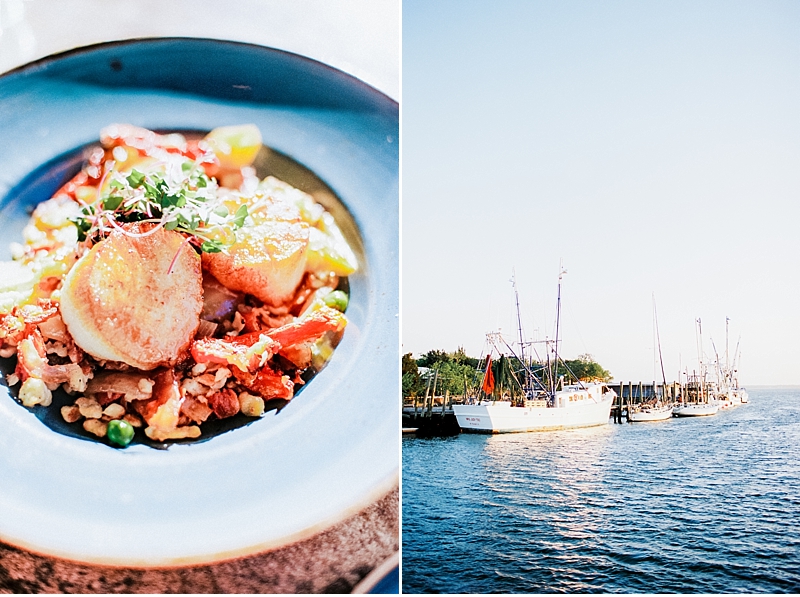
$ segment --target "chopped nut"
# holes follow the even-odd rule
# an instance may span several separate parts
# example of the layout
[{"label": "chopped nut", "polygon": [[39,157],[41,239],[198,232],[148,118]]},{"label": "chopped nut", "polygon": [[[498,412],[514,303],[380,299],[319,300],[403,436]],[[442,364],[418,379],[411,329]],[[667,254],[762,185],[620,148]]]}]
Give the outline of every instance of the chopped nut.
[{"label": "chopped nut", "polygon": [[191,373],[193,376],[197,376],[202,374],[206,371],[207,367],[207,363],[196,363],[191,370]]},{"label": "chopped nut", "polygon": [[231,370],[225,367],[216,370],[215,377],[214,389],[218,389],[222,387],[227,379],[231,376]]},{"label": "chopped nut", "polygon": [[215,376],[209,373],[205,373],[193,379],[204,385],[209,387],[213,385],[215,381]]},{"label": "chopped nut", "polygon": [[73,423],[78,421],[82,416],[78,407],[74,405],[69,405],[61,407],[61,414],[64,420],[68,423]]},{"label": "chopped nut", "polygon": [[95,418],[91,418],[85,420],[83,424],[83,428],[87,431],[99,437],[105,437],[107,432],[108,424]]},{"label": "chopped nut", "polygon": [[198,381],[194,378],[185,378],[181,383],[181,387],[182,391],[186,394],[193,395],[203,395],[207,393],[210,389],[208,386],[204,385]]},{"label": "chopped nut", "polygon": [[103,413],[103,408],[96,400],[92,398],[83,397],[76,400],[75,404],[80,410],[81,415],[89,419],[100,419]]},{"label": "chopped nut", "polygon": [[138,389],[143,393],[148,394],[152,394],[152,389],[154,385],[155,381],[145,378],[141,378],[138,383]]},{"label": "chopped nut", "polygon": [[118,419],[123,417],[126,413],[126,409],[120,404],[116,403],[112,403],[107,406],[103,411],[103,415],[108,417],[111,419]]},{"label": "chopped nut", "polygon": [[8,386],[12,386],[16,385],[20,381],[18,376],[16,374],[12,373],[6,377],[6,379]]},{"label": "chopped nut", "polygon": [[69,372],[68,389],[73,392],[77,392],[81,393],[86,391],[89,379],[82,369],[76,367]]}]

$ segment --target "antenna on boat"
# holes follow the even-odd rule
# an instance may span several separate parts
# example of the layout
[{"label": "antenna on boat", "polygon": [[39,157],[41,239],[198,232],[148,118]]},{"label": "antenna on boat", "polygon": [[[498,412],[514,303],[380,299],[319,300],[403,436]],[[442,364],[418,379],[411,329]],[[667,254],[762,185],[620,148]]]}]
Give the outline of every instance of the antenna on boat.
[{"label": "antenna on boat", "polygon": [[729,350],[728,352],[729,344],[729,335],[728,331],[729,323],[730,319],[726,316],[726,352],[725,350],[726,362],[725,361],[726,372],[729,368]]}]

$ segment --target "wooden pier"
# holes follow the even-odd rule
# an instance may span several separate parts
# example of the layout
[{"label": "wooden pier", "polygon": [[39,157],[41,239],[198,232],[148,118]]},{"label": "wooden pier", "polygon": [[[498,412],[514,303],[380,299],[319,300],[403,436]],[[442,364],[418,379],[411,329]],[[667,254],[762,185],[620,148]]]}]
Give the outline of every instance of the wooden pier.
[{"label": "wooden pier", "polygon": [[452,403],[449,394],[442,396],[429,396],[412,398],[404,404],[402,411],[402,429],[417,429],[414,433],[418,437],[442,437],[456,435],[461,432],[452,408]]}]

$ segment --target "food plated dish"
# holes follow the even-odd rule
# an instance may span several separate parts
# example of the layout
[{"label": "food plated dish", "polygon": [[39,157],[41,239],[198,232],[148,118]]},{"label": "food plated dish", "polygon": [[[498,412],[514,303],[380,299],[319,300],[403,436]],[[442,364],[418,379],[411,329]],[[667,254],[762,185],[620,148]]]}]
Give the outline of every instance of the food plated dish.
[{"label": "food plated dish", "polygon": [[4,377],[25,407],[53,408],[53,391],[60,389],[71,397],[59,409],[66,423],[81,423],[85,432],[123,448],[129,445],[142,427],[146,438],[155,442],[199,438],[205,422],[243,416],[260,417],[271,408],[281,408],[330,358],[346,327],[347,277],[358,271],[358,260],[332,215],[309,195],[272,176],[260,179],[254,166],[262,148],[260,131],[253,125],[223,126],[195,139],[179,133],[160,134],[137,126],[114,124],[102,129],[99,144],[85,149],[83,167],[50,198],[37,205],[23,233],[24,244],[12,244],[13,261],[1,262],[0,297],[0,356],[16,357],[15,369]]},{"label": "food plated dish", "polygon": [[[156,438],[118,450],[65,420],[63,413],[19,403],[11,391],[0,392],[0,504],[0,541],[36,552],[88,563],[133,566],[174,566],[218,561],[258,553],[311,535],[360,510],[392,488],[397,481],[399,422],[394,408],[398,382],[398,110],[394,102],[355,79],[308,59],[260,47],[208,40],[162,39],[99,45],[47,59],[4,75],[0,89],[0,106],[16,118],[1,125],[0,134],[6,157],[0,180],[0,224],[3,239],[20,242],[32,207],[51,196],[79,170],[86,148],[109,123],[129,123],[152,130],[202,135],[218,127],[252,122],[264,138],[259,179],[272,175],[309,194],[329,211],[352,248],[359,267],[348,279],[347,329],[326,367],[283,408],[227,427],[224,418],[197,439]],[[286,298],[263,297],[258,300],[280,302]]]}]

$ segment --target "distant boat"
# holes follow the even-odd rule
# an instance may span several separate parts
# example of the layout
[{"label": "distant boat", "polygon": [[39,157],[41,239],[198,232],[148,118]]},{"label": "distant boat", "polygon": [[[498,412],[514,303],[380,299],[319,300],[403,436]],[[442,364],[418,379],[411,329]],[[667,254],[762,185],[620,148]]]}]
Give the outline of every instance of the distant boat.
[{"label": "distant boat", "polygon": [[[555,376],[548,357],[548,374],[545,381],[534,374],[525,357],[525,342],[522,336],[522,327],[519,323],[521,355],[517,360],[524,368],[523,399],[514,402],[506,400],[483,400],[476,404],[453,404],[453,412],[462,431],[478,433],[499,433],[545,431],[596,426],[608,424],[612,405],[616,395],[604,382],[581,382],[565,385],[562,379],[553,382]],[[494,382],[489,356],[483,381],[484,392],[487,396],[492,394]],[[559,276],[555,348],[554,364],[558,363],[558,336],[562,271]],[[491,343],[494,348],[500,342],[505,342],[499,334],[488,334]],[[517,293],[517,314],[519,322],[519,302]]]},{"label": "distant boat", "polygon": [[673,405],[669,404],[658,403],[656,404],[646,404],[629,407],[628,420],[632,422],[649,422],[666,420],[672,418],[673,414]]},{"label": "distant boat", "polygon": [[749,399],[746,389],[739,386],[738,375],[738,366],[739,346],[738,341],[733,357],[732,362],[729,361],[728,342],[728,328],[729,318],[726,317],[726,335],[725,362],[724,367],[719,361],[719,357],[717,357],[717,375],[719,379],[717,397],[721,404],[721,408],[736,406],[747,403]]},{"label": "distant boat", "polygon": [[719,402],[715,400],[705,403],[679,403],[674,407],[673,412],[674,415],[680,417],[687,417],[708,416],[717,414],[719,407]]},{"label": "distant boat", "polygon": [[[663,402],[657,397],[651,401],[643,404],[629,405],[628,410],[628,421],[633,422],[643,422],[662,421],[672,418],[673,414],[673,404]],[[655,297],[653,293],[653,312],[654,342],[657,348],[662,376],[663,386],[665,393],[667,386],[660,341],[656,308]],[[657,395],[657,389],[654,382],[653,387],[654,391]]]},{"label": "distant boat", "polygon": [[673,415],[680,417],[689,417],[708,416],[717,414],[721,407],[722,402],[716,398],[720,394],[718,385],[707,379],[707,366],[703,359],[702,340],[702,330],[701,321],[698,317],[696,321],[697,326],[696,330],[698,339],[699,372],[693,372],[691,376],[686,371],[687,382],[684,388],[686,392],[675,405],[673,409]]}]

